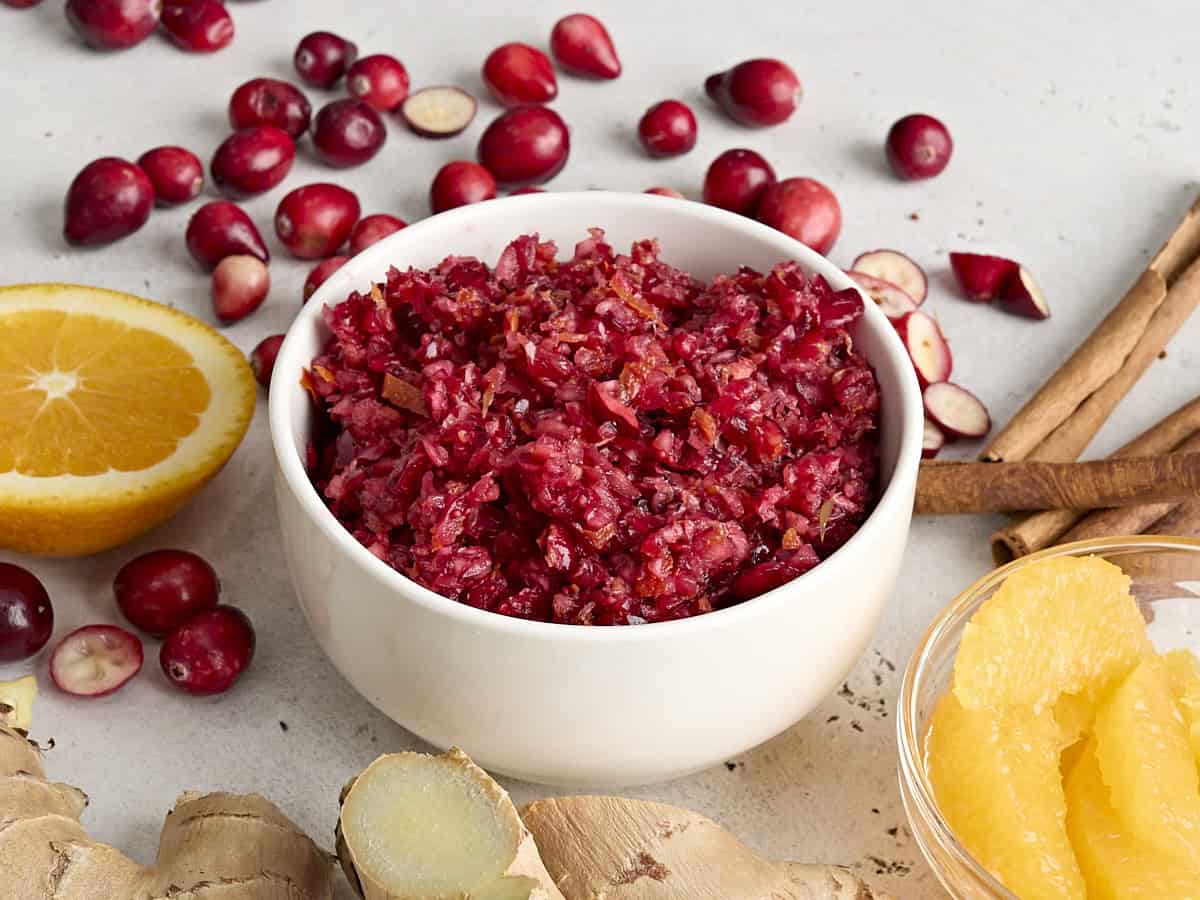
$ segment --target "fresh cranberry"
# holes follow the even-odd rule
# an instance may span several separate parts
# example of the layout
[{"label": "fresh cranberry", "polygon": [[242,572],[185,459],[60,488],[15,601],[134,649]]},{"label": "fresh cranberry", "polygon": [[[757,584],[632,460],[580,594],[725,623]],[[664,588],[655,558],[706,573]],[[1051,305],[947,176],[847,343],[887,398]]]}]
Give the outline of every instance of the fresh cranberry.
[{"label": "fresh cranberry", "polygon": [[344,74],[357,57],[357,48],[355,44],[331,32],[319,31],[305,36],[299,43],[294,55],[294,65],[299,75],[307,84],[320,88],[331,88]]},{"label": "fresh cranberry", "polygon": [[147,220],[154,205],[155,191],[151,180],[139,166],[120,158],[105,157],[88,164],[73,180],[67,192],[64,211],[64,237],[69,244],[80,246],[110,243],[137,231]]},{"label": "fresh cranberry", "polygon": [[357,60],[347,69],[347,88],[352,95],[380,112],[390,112],[396,109],[408,95],[409,77],[406,69],[400,61],[388,54],[373,54]]},{"label": "fresh cranberry", "polygon": [[556,77],[550,60],[543,52],[529,45],[520,43],[507,43],[493,50],[486,59],[482,69],[482,79],[496,101],[505,106],[515,106],[532,103],[545,103],[554,99],[558,92]]},{"label": "fresh cranberry", "polygon": [[487,127],[480,139],[477,151],[478,160],[501,183],[544,182],[558,173],[566,163],[569,154],[570,144],[567,126],[556,112],[546,107],[533,105],[515,108],[502,114]]},{"label": "fresh cranberry", "polygon": [[276,212],[275,225],[277,236],[295,257],[302,259],[318,259],[335,255],[340,247],[345,244],[361,213],[359,202],[354,193],[342,187],[327,183],[315,183],[295,189],[281,200]]},{"label": "fresh cranberry", "polygon": [[260,125],[271,125],[285,130],[295,140],[307,130],[311,119],[311,105],[303,93],[289,82],[268,78],[257,78],[240,85],[231,97],[229,108],[229,120],[232,127],[237,130]]},{"label": "fresh cranberry", "polygon": [[35,654],[47,643],[53,631],[54,617],[53,608],[47,592],[39,579],[26,569],[11,563],[0,563],[0,663],[18,662]]},{"label": "fresh cranberry", "polygon": [[508,192],[508,196],[516,196],[530,194],[544,193],[545,189],[534,186],[526,186]]},{"label": "fresh cranberry", "polygon": [[774,59],[752,59],[723,72],[710,76],[705,83],[706,93],[731,117],[744,125],[765,126],[779,124],[790,117],[796,106],[801,93],[800,82],[791,68],[781,61]]},{"label": "fresh cranberry", "polygon": [[496,181],[488,170],[479,164],[468,161],[452,161],[441,168],[436,175],[430,190],[430,204],[433,214],[462,206],[494,198],[497,192]]},{"label": "fresh cranberry", "polygon": [[350,238],[349,251],[350,255],[355,255],[363,250],[393,233],[406,227],[407,223],[397,217],[387,214],[373,214],[362,218],[353,228]]},{"label": "fresh cranberry", "polygon": [[621,74],[621,65],[610,35],[604,25],[596,18],[587,14],[577,13],[562,18],[553,27],[550,40],[551,52],[562,67],[572,74],[603,79],[615,79]]},{"label": "fresh cranberry", "polygon": [[651,106],[642,117],[638,125],[638,136],[647,153],[655,157],[666,157],[684,154],[694,147],[697,137],[697,124],[694,114],[686,104],[677,100],[665,100]]},{"label": "fresh cranberry", "polygon": [[122,49],[134,46],[146,38],[158,25],[162,11],[162,0],[67,0],[65,10],[68,21],[83,40],[93,48],[105,50]]},{"label": "fresh cranberry", "polygon": [[184,148],[173,146],[162,146],[148,151],[138,159],[138,165],[146,174],[153,186],[156,204],[160,206],[172,206],[188,202],[198,196],[204,184],[203,165],[197,156]]},{"label": "fresh cranberry", "polygon": [[93,698],[110,695],[128,683],[142,668],[144,657],[142,641],[135,635],[115,625],[87,625],[70,633],[57,644],[52,653],[49,665],[50,677],[57,688],[73,696]]},{"label": "fresh cranberry", "polygon": [[841,209],[836,197],[830,189],[818,181],[808,178],[789,178],[771,185],[763,194],[757,208],[757,217],[763,222],[787,234],[822,254],[826,254],[833,246],[840,232],[841,222]]},{"label": "fresh cranberry", "polygon": [[162,26],[174,44],[184,50],[195,52],[215,52],[229,45],[233,41],[235,28],[233,18],[219,0],[190,0],[186,3],[168,3],[162,10]]},{"label": "fresh cranberry", "polygon": [[209,695],[222,693],[232,687],[253,659],[256,641],[252,623],[241,611],[227,605],[220,605],[194,616],[168,634],[160,650],[160,665],[170,682],[185,692],[195,695]]},{"label": "fresh cranberry", "polygon": [[234,203],[227,201],[212,201],[199,208],[189,221],[186,232],[187,247],[193,258],[206,269],[213,269],[223,258],[234,255],[251,255],[265,263],[269,260],[269,253],[256,226],[246,213]]},{"label": "fresh cranberry", "polygon": [[350,259],[346,256],[334,256],[321,261],[309,272],[303,287],[303,300],[307,301],[326,280]]},{"label": "fresh cranberry", "polygon": [[749,149],[732,149],[722,153],[711,163],[704,180],[703,199],[707,203],[745,215],[753,215],[761,197],[766,190],[776,179],[774,170],[761,155]]},{"label": "fresh cranberry", "polygon": [[236,197],[247,197],[267,191],[282,182],[291,169],[295,154],[294,141],[287,132],[274,126],[264,125],[242,129],[229,136],[216,150],[210,166],[214,182],[226,192]]},{"label": "fresh cranberry", "polygon": [[250,365],[256,379],[262,387],[269,388],[277,355],[285,337],[282,333],[269,336],[258,343],[252,351],[249,358]]},{"label": "fresh cranberry", "polygon": [[211,291],[214,312],[224,324],[239,321],[258,309],[267,297],[270,287],[270,274],[265,263],[253,256],[247,255],[232,255],[222,259],[212,272]]},{"label": "fresh cranberry", "polygon": [[905,117],[896,122],[889,131],[886,142],[887,159],[896,175],[905,180],[915,180],[933,177],[941,173],[949,163],[954,146],[949,131],[943,123],[934,117],[922,114],[914,114]]},{"label": "fresh cranberry", "polygon": [[312,141],[316,152],[325,163],[337,167],[352,167],[367,162],[380,150],[386,139],[385,127],[378,113],[367,103],[357,99],[346,98],[329,103],[318,112],[313,123]]},{"label": "fresh cranberry", "polygon": [[161,637],[197,612],[217,605],[220,585],[216,572],[202,557],[188,551],[172,549],[161,549],[142,554],[124,565],[116,575],[113,585],[115,599],[123,615],[136,627],[156,637]]}]

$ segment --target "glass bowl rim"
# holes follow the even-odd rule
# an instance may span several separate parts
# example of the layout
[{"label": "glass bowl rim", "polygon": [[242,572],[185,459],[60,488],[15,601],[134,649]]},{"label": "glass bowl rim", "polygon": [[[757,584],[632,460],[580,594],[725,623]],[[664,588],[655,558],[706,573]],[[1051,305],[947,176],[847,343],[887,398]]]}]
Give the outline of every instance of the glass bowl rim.
[{"label": "glass bowl rim", "polygon": [[959,841],[939,809],[923,761],[923,737],[918,728],[918,688],[925,680],[931,655],[950,634],[960,629],[979,604],[980,597],[1016,570],[1041,560],[1058,557],[1108,553],[1133,549],[1177,550],[1200,553],[1200,538],[1164,535],[1134,535],[1097,538],[1053,546],[1016,559],[985,574],[959,593],[934,619],[923,634],[904,671],[897,706],[896,724],[901,790],[912,802],[904,804],[909,818],[920,817],[922,826],[931,830],[933,840],[960,866],[998,898],[1018,900],[974,858]]}]

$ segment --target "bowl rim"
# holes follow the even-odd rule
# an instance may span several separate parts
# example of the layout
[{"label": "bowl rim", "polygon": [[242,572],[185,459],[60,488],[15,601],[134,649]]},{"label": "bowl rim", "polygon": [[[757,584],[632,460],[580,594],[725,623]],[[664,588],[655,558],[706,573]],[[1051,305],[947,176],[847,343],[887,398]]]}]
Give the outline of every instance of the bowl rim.
[{"label": "bowl rim", "polygon": [[[632,643],[705,631],[764,614],[789,599],[789,589],[830,579],[856,549],[867,544],[905,504],[911,509],[920,457],[924,414],[920,389],[901,340],[882,312],[841,269],[797,240],[752,219],[702,203],[640,193],[591,190],[535,193],[501,198],[457,208],[431,216],[390,235],[350,259],[337,274],[319,287],[287,329],[271,379],[281,384],[268,393],[269,425],[278,473],[301,509],[327,539],[376,583],[434,613],[473,627],[536,639],[583,642]],[[667,207],[718,228],[735,229],[782,246],[779,259],[795,259],[806,271],[823,276],[837,291],[853,287],[863,296],[867,326],[881,335],[884,352],[901,373],[893,401],[901,405],[900,430],[896,460],[887,487],[857,533],[816,567],[780,587],[744,602],[696,616],[629,627],[589,628],[562,623],[525,620],[471,607],[431,591],[376,557],[336,520],[312,484],[292,437],[292,416],[281,378],[299,382],[299,371],[311,361],[297,358],[304,338],[297,335],[312,325],[332,296],[343,270],[386,271],[387,259],[407,241],[419,240],[427,229],[467,224],[473,219],[484,218],[499,206],[529,205],[531,217],[537,215],[537,207],[554,205],[585,206],[595,209],[598,221],[606,214]]]},{"label": "bowl rim", "polygon": [[1049,547],[1018,558],[986,573],[963,590],[941,610],[922,635],[904,671],[897,703],[896,729],[900,788],[906,799],[905,808],[910,820],[914,814],[921,816],[921,826],[929,827],[940,849],[946,851],[957,865],[965,869],[996,897],[1005,900],[1019,900],[962,845],[940,811],[924,762],[924,735],[920,733],[918,707],[919,691],[929,667],[929,657],[947,635],[963,625],[980,603],[980,597],[1015,571],[1042,560],[1059,557],[1109,553],[1140,548],[1200,552],[1200,538],[1166,535],[1130,535],[1087,539]]}]

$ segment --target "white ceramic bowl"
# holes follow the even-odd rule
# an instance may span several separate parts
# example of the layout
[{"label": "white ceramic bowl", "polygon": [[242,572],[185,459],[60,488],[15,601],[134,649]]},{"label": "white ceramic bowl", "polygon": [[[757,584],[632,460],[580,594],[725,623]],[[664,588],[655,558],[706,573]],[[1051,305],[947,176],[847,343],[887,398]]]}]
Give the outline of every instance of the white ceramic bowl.
[{"label": "white ceramic bowl", "polygon": [[875,368],[882,392],[882,498],[862,528],[832,556],[798,579],[745,603],[687,620],[622,627],[586,627],[517,620],[459,604],[423,588],[373,556],[335,520],[310,482],[302,461],[313,414],[299,376],[327,339],[320,309],[382,278],[390,265],[430,267],[449,254],[474,255],[492,264],[513,236],[536,231],[568,253],[591,225],[603,227],[617,249],[650,235],[660,239],[664,259],[704,279],[744,264],[763,269],[790,257],[842,290],[852,284],[839,269],[801,244],[757,222],[703,204],[643,194],[549,192],[482,203],[437,215],[390,236],[347,262],[314,294],[292,326],[278,356],[270,396],[270,425],[277,459],[276,495],[286,554],[297,595],[315,637],[339,671],[378,709],[436,747],[459,746],[492,771],[538,782],[579,786],[629,785],[671,779],[729,759],[787,729],[836,688],[865,651],[894,585],[910,524],[923,421],[919,388],[902,343],[871,301],[854,338]]}]

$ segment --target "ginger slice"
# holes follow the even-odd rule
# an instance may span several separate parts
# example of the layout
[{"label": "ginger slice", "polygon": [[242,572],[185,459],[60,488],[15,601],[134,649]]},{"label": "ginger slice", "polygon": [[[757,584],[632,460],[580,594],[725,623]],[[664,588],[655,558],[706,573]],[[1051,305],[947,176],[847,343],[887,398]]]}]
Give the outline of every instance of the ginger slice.
[{"label": "ginger slice", "polygon": [[0,681],[0,726],[6,726],[17,731],[28,733],[32,715],[32,706],[37,694],[36,676],[29,675],[12,681]]},{"label": "ginger slice", "polygon": [[410,752],[382,755],[345,788],[338,827],[338,854],[349,880],[366,900],[436,900],[440,898],[469,898],[473,900],[564,900],[540,862],[537,851],[505,790],[456,747],[439,757]]},{"label": "ginger slice", "polygon": [[536,840],[544,864],[568,900],[731,900],[885,900],[889,895],[876,892],[845,868],[772,860],[757,855],[712,820],[688,810],[659,803],[604,796],[572,796],[541,800],[525,806],[520,814]]}]

